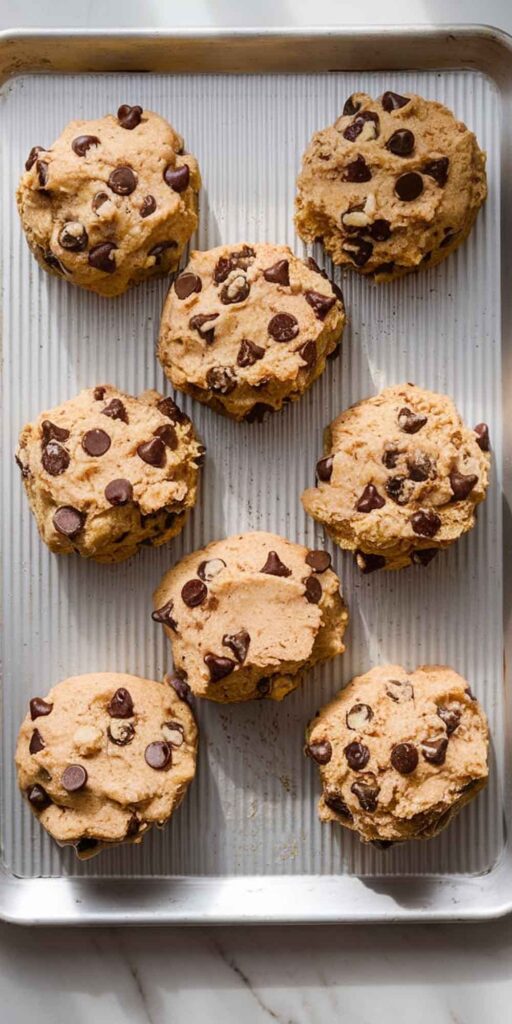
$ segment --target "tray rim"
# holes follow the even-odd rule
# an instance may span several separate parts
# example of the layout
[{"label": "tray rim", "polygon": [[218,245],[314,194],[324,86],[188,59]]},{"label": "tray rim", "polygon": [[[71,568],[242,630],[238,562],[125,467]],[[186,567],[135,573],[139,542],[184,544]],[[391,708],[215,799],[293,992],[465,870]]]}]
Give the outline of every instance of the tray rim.
[{"label": "tray rim", "polygon": [[[379,887],[379,876],[364,879],[356,876],[314,876],[176,877],[169,879],[19,878],[0,867],[0,919],[13,923],[50,925],[277,924],[360,922],[432,922],[495,919],[512,912],[512,859],[505,843],[501,856],[488,872],[480,875],[406,876],[389,877]],[[0,87],[19,75],[41,73],[61,74],[108,73],[135,71],[147,73],[261,73],[297,71],[406,70],[416,67],[415,58],[423,50],[422,70],[471,70],[486,74],[500,91],[512,94],[512,35],[491,25],[438,25],[264,28],[140,29],[9,29],[0,32]],[[512,430],[504,425],[503,504],[512,492]],[[202,59],[212,41],[229,44],[226,66],[218,67],[218,54],[201,69],[190,65],[192,55]],[[512,581],[504,594],[505,652],[512,639],[512,623],[506,622],[512,595]],[[142,46],[145,56],[164,57],[151,67],[130,67],[131,55],[139,55]],[[504,205],[501,230],[502,240],[511,235],[512,214]],[[313,58],[294,48],[283,45],[292,40],[295,44],[315,42]],[[502,245],[502,277],[512,270],[512,254]],[[512,371],[512,352],[503,347],[504,380]],[[325,60],[340,50],[344,63],[326,67]],[[503,557],[512,557],[512,538],[504,534]],[[502,149],[512,151],[511,131],[503,132]],[[398,41],[405,55],[397,60],[389,57]],[[361,41],[371,48],[362,63],[358,56]],[[508,303],[503,301],[503,322]],[[489,893],[489,878],[496,884]],[[509,675],[504,666],[504,684]]]}]

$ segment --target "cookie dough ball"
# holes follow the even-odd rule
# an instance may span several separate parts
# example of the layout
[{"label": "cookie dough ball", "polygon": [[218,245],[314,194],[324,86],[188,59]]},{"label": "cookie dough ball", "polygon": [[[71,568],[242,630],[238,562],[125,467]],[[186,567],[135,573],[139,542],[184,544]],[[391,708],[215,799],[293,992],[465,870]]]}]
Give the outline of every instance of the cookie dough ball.
[{"label": "cookie dough ball", "polygon": [[148,277],[166,275],[177,268],[182,251],[197,226],[197,197],[201,182],[197,162],[193,156],[183,153],[183,140],[167,121],[153,112],[125,104],[120,107],[116,116],[108,115],[98,120],[70,122],[50,149],[34,145],[27,159],[17,193],[18,209],[29,246],[42,269],[104,296],[116,296]]},{"label": "cookie dough ball", "polygon": [[196,438],[191,421],[171,400],[151,390],[136,398],[104,385],[82,391],[78,396],[41,415],[22,430],[16,455],[26,492],[42,538],[52,551],[63,555],[73,551],[99,562],[118,562],[135,554],[141,545],[157,546],[165,543],[181,531],[197,496],[198,472],[205,450]]},{"label": "cookie dough ball", "polygon": [[355,679],[315,716],[306,732],[306,753],[318,764],[323,788],[318,813],[322,821],[335,821],[357,832],[362,841],[387,844],[408,839],[424,839],[437,835],[463,806],[485,786],[487,778],[488,729],[485,714],[462,677],[446,666],[424,666],[409,674],[396,664],[376,667]]},{"label": "cookie dough ball", "polygon": [[113,844],[139,842],[153,824],[164,825],[182,800],[195,773],[197,748],[197,727],[191,710],[168,680],[161,683],[125,674],[108,672],[77,676],[58,683],[45,698],[34,697],[20,730],[16,752],[16,762],[19,786],[43,826],[58,843],[75,845],[79,857],[88,857]]},{"label": "cookie dough ball", "polygon": [[306,511],[325,526],[336,543],[342,548],[355,551],[359,568],[366,573],[382,568],[398,569],[413,563],[426,566],[441,548],[445,548],[474,526],[477,506],[486,496],[490,464],[488,427],[482,422],[472,430],[465,426],[452,401],[446,396],[424,390],[411,384],[387,388],[379,395],[356,404],[337,417],[324,432],[324,457],[316,464],[317,486],[303,492],[302,501]]},{"label": "cookie dough ball", "polygon": [[330,555],[322,550],[310,550],[271,533],[253,532],[221,540],[187,556],[165,575],[154,596],[153,620],[163,624],[172,645],[175,666],[196,695],[223,703],[266,697],[279,701],[300,684],[303,670],[344,652],[343,637],[349,617],[340,593],[339,579],[330,567]]},{"label": "cookie dough ball", "polygon": [[377,281],[387,281],[423,266],[429,267],[441,262],[465,240],[486,197],[485,155],[480,149],[474,134],[442,104],[413,95],[403,96],[387,91],[377,101],[362,92],[351,96],[335,124],[315,133],[305,154],[297,185],[296,224],[298,232],[305,241],[321,240],[335,263],[375,276]]},{"label": "cookie dough ball", "polygon": [[265,244],[240,245],[193,253],[189,264],[171,288],[162,315],[158,353],[164,371],[175,386],[215,409],[238,420],[260,420],[264,414],[281,408],[284,403],[299,398],[325,369],[326,359],[337,349],[345,323],[343,296],[312,259],[303,261],[294,256],[288,247]]}]

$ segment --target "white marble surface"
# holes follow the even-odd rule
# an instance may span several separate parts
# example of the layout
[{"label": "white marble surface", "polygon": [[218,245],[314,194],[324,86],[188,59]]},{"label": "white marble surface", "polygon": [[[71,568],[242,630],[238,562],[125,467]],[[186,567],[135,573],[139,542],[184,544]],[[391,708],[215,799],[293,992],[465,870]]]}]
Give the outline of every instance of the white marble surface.
[{"label": "white marble surface", "polygon": [[[160,1024],[186,1019],[203,1024],[255,1024],[276,1021],[282,1024],[322,1024],[341,1021],[351,1024],[393,1024],[397,1019],[425,1024],[503,1024],[512,1018],[512,918],[492,923],[461,926],[392,926],[190,929],[51,930],[0,925],[0,1019],[3,1024],[51,1024],[92,1022]],[[163,0],[111,0],[107,3],[66,0],[0,0],[0,28],[19,26],[113,26],[372,24],[448,22],[485,22],[512,31],[512,3],[503,0],[395,0],[386,4],[375,0],[314,0],[188,0],[180,4]]]}]

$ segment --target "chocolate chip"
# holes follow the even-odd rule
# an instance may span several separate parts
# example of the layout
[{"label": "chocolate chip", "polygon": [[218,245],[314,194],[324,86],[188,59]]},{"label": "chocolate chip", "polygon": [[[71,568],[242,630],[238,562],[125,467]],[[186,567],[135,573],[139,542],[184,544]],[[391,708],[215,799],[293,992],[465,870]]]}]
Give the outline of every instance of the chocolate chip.
[{"label": "chocolate chip", "polygon": [[154,246],[148,251],[148,255],[155,257],[155,265],[161,265],[161,258],[162,254],[170,249],[173,249],[177,247],[177,243],[173,240],[167,240],[159,243]]},{"label": "chocolate chip", "polygon": [[53,704],[46,702],[44,699],[37,697],[31,699],[29,705],[31,718],[33,721],[40,717],[49,715],[53,709]]},{"label": "chocolate chip", "polygon": [[132,130],[140,124],[143,108],[138,105],[131,106],[127,104],[122,104],[117,111],[117,116],[121,127],[128,130]]},{"label": "chocolate chip", "polygon": [[43,420],[41,426],[41,435],[43,444],[46,445],[52,440],[65,441],[70,437],[70,431],[65,428],[60,427],[48,420]]},{"label": "chocolate chip", "polygon": [[321,600],[323,591],[320,582],[316,576],[309,576],[304,580],[305,592],[305,596],[307,601],[312,604],[318,604]]},{"label": "chocolate chip", "polygon": [[179,699],[185,703],[189,703],[191,696],[191,688],[184,678],[177,674],[171,677],[167,675],[166,679],[167,683],[174,689]]},{"label": "chocolate chip", "polygon": [[66,449],[56,441],[52,440],[45,445],[42,454],[42,464],[47,473],[53,476],[61,475],[68,467],[70,463],[70,456]]},{"label": "chocolate chip", "polygon": [[326,739],[309,743],[306,748],[306,753],[319,764],[325,765],[332,759],[332,747],[330,742]]},{"label": "chocolate chip", "polygon": [[416,482],[422,482],[427,480],[433,474],[433,467],[432,460],[424,452],[417,450],[412,453],[407,459],[407,463],[410,479]]},{"label": "chocolate chip", "polygon": [[411,171],[400,176],[395,183],[395,194],[402,202],[409,202],[413,201],[419,197],[423,191],[423,179],[419,173]]},{"label": "chocolate chip", "polygon": [[439,247],[441,248],[445,248],[449,246],[458,233],[459,232],[453,232],[449,230],[445,229],[446,234],[442,241],[440,242]]},{"label": "chocolate chip", "polygon": [[346,99],[343,109],[343,116],[353,116],[360,110],[361,104],[359,101],[355,101],[353,94]]},{"label": "chocolate chip", "polygon": [[25,163],[25,170],[30,171],[37,159],[39,152],[45,152],[44,147],[38,146],[34,146],[30,151],[29,155]]},{"label": "chocolate chip", "polygon": [[204,656],[204,661],[208,668],[211,682],[216,682],[232,673],[236,666],[236,663],[233,659],[209,653]]},{"label": "chocolate chip", "polygon": [[373,716],[372,708],[368,705],[363,703],[356,703],[346,714],[346,724],[348,729],[359,732],[363,732],[372,720]]},{"label": "chocolate chip", "polygon": [[336,300],[334,296],[330,297],[318,292],[310,290],[311,291],[306,291],[304,297],[313,310],[317,319],[324,321],[328,313],[334,305]]},{"label": "chocolate chip", "polygon": [[399,449],[387,442],[384,447],[384,451],[382,457],[382,463],[389,469],[395,469],[400,455]]},{"label": "chocolate chip", "polygon": [[123,478],[119,478],[108,483],[104,491],[106,500],[113,506],[122,506],[133,500],[133,488],[131,482]]},{"label": "chocolate chip", "polygon": [[390,759],[393,767],[402,775],[408,775],[415,771],[417,767],[419,758],[416,748],[412,743],[404,742],[393,746]]},{"label": "chocolate chip", "polygon": [[281,561],[276,551],[271,550],[268,554],[265,564],[260,570],[260,572],[281,577],[288,577],[292,574],[290,569]]},{"label": "chocolate chip", "polygon": [[261,423],[267,414],[275,412],[273,406],[262,402],[256,402],[244,416],[244,420],[248,423]]},{"label": "chocolate chip", "polygon": [[158,437],[159,437],[170,450],[175,450],[178,448],[179,442],[175,428],[170,424],[164,424],[156,429],[153,434]]},{"label": "chocolate chip", "polygon": [[175,632],[177,632],[177,622],[172,616],[174,604],[173,600],[171,598],[164,606],[152,612],[152,620],[158,623],[161,623],[170,628]]},{"label": "chocolate chip", "polygon": [[99,192],[94,195],[91,205],[94,212],[97,212],[103,204],[109,200],[108,194],[104,192]]},{"label": "chocolate chip", "polygon": [[190,419],[186,414],[182,412],[172,398],[168,397],[160,400],[157,404],[157,408],[160,412],[174,423],[178,423],[183,425],[190,424]]},{"label": "chocolate chip", "polygon": [[91,837],[84,837],[74,844],[74,848],[79,855],[86,853],[98,848],[99,844],[99,840]]},{"label": "chocolate chip", "polygon": [[321,549],[309,550],[305,558],[306,563],[317,573],[322,573],[329,569],[331,565],[331,557],[329,553]]},{"label": "chocolate chip", "polygon": [[345,168],[344,180],[348,182],[357,183],[365,182],[371,180],[372,174],[366,162],[363,157],[359,155],[355,160],[348,163]]},{"label": "chocolate chip", "polygon": [[113,273],[116,269],[116,262],[113,254],[117,247],[113,242],[105,242],[97,245],[90,249],[88,256],[88,261],[90,266],[106,273]]},{"label": "chocolate chip", "polygon": [[105,408],[100,413],[114,420],[120,420],[126,424],[129,422],[125,406],[121,400],[114,397]]},{"label": "chocolate chip", "polygon": [[122,721],[114,718],[107,728],[107,733],[108,737],[115,745],[122,746],[128,745],[133,740],[135,733],[135,729],[131,723]]},{"label": "chocolate chip", "polygon": [[313,369],[317,361],[317,349],[314,341],[308,341],[297,350],[297,353],[305,363],[307,369],[309,370]]},{"label": "chocolate chip", "polygon": [[386,560],[384,556],[377,554],[364,552],[358,549],[355,553],[355,560],[358,567],[363,574],[369,574],[384,568],[386,564]]},{"label": "chocolate chip", "polygon": [[61,274],[69,273],[60,260],[50,251],[47,251],[42,253],[43,258],[45,263],[51,268]]},{"label": "chocolate chip", "polygon": [[444,187],[446,184],[448,176],[449,164],[449,157],[441,157],[427,162],[421,169],[423,173],[433,178],[440,187]]},{"label": "chocolate chip", "polygon": [[172,747],[177,748],[181,747],[183,744],[185,739],[183,726],[178,721],[169,721],[163,723],[161,728],[164,738]]},{"label": "chocolate chip", "polygon": [[278,261],[272,266],[263,271],[263,275],[266,281],[286,287],[290,285],[289,276],[289,260],[283,259]]},{"label": "chocolate chip", "polygon": [[253,365],[259,360],[263,358],[265,354],[265,349],[257,345],[253,342],[247,339],[243,339],[240,346],[237,357],[237,365],[240,367],[249,367]]},{"label": "chocolate chip", "polygon": [[65,250],[77,252],[82,251],[87,247],[88,241],[88,235],[84,225],[77,221],[70,221],[65,224],[61,230],[58,237],[59,243]]},{"label": "chocolate chip", "polygon": [[120,719],[131,718],[134,714],[134,707],[132,698],[130,693],[125,687],[120,687],[114,693],[107,707],[107,712],[111,718]]},{"label": "chocolate chip", "polygon": [[357,741],[353,741],[345,747],[344,751],[347,762],[350,768],[355,771],[359,771],[363,769],[369,761],[370,755],[369,749],[363,744]]},{"label": "chocolate chip", "polygon": [[379,218],[372,223],[367,229],[373,240],[378,242],[385,241],[391,236],[391,226],[389,221],[383,218]]},{"label": "chocolate chip", "polygon": [[359,499],[356,505],[356,511],[363,513],[368,513],[385,505],[385,500],[379,493],[374,485],[370,483],[366,486]]},{"label": "chocolate chip", "polygon": [[465,475],[454,469],[450,473],[449,478],[450,484],[453,494],[452,502],[456,502],[461,501],[467,498],[477,483],[478,481],[478,476],[473,474]]},{"label": "chocolate chip", "polygon": [[450,708],[442,705],[437,708],[437,714],[441,719],[445,725],[448,736],[451,736],[458,727],[461,719],[461,711],[456,708]]},{"label": "chocolate chip", "polygon": [[392,699],[396,703],[403,703],[408,701],[414,699],[414,689],[412,684],[407,681],[389,679],[386,684],[386,695]]},{"label": "chocolate chip", "polygon": [[415,138],[413,132],[407,129],[399,129],[392,134],[386,144],[386,148],[394,154],[403,157],[409,156],[413,151],[415,144]]},{"label": "chocolate chip", "polygon": [[418,511],[411,516],[410,520],[413,531],[419,536],[434,537],[441,527],[441,520],[438,515],[429,509]]},{"label": "chocolate chip", "polygon": [[138,181],[137,176],[129,166],[120,166],[112,171],[108,179],[107,185],[115,194],[124,196],[129,195],[135,191]]},{"label": "chocolate chip", "polygon": [[181,300],[184,300],[194,293],[199,293],[202,288],[202,283],[201,278],[194,274],[189,272],[184,272],[175,281],[174,286],[177,297]]},{"label": "chocolate chip", "polygon": [[223,257],[225,256],[219,258],[215,266],[213,274],[213,279],[215,284],[219,284],[225,281],[232,269],[234,269],[234,265],[230,257]]},{"label": "chocolate chip", "polygon": [[270,694],[272,686],[271,679],[267,677],[263,677],[256,683],[256,689],[260,698],[266,697]]},{"label": "chocolate chip", "polygon": [[241,664],[243,664],[246,658],[250,642],[250,635],[246,629],[242,628],[237,634],[224,634],[222,641],[223,645],[229,647],[232,651],[237,661]]},{"label": "chocolate chip", "polygon": [[197,574],[200,579],[206,582],[210,582],[226,568],[226,564],[220,557],[203,561],[198,565]]},{"label": "chocolate chip", "polygon": [[373,252],[373,244],[367,240],[361,237],[357,237],[350,240],[350,244],[343,247],[344,252],[349,256],[356,266],[363,267],[371,257]]},{"label": "chocolate chip", "polygon": [[439,738],[435,738],[423,740],[420,747],[423,758],[429,763],[440,766],[445,763],[448,740],[445,736]]},{"label": "chocolate chip", "polygon": [[172,764],[172,748],[166,741],[154,741],[147,746],[144,754],[145,760],[149,767],[155,770],[163,770]]},{"label": "chocolate chip", "polygon": [[206,585],[199,579],[191,579],[185,583],[181,591],[181,596],[183,601],[188,607],[193,608],[198,606],[203,603],[207,596],[208,592]]},{"label": "chocolate chip", "polygon": [[322,458],[316,463],[316,476],[319,481],[324,482],[329,482],[332,476],[333,464],[333,455]]},{"label": "chocolate chip", "polygon": [[28,800],[31,805],[36,811],[40,812],[47,808],[52,803],[51,799],[42,786],[35,784],[27,789],[26,794]]},{"label": "chocolate chip", "polygon": [[157,206],[155,198],[153,195],[149,194],[150,195],[145,196],[141,204],[139,212],[142,218],[146,218],[155,212]]},{"label": "chocolate chip", "polygon": [[74,138],[71,144],[71,148],[77,156],[81,157],[85,156],[90,147],[100,145],[100,140],[97,136],[91,135],[81,135]]},{"label": "chocolate chip", "polygon": [[68,792],[78,792],[84,788],[88,779],[88,774],[86,768],[78,764],[73,764],[66,767],[61,777],[61,786]]},{"label": "chocolate chip", "polygon": [[329,790],[324,793],[324,800],[327,807],[328,807],[336,813],[350,821],[352,821],[353,817],[352,813],[343,799],[340,794],[333,790]]},{"label": "chocolate chip", "polygon": [[60,506],[55,512],[53,516],[53,524],[56,530],[63,535],[69,538],[73,538],[79,534],[85,525],[85,515],[75,508],[71,506]]},{"label": "chocolate chip", "polygon": [[42,188],[44,188],[48,181],[48,163],[41,160],[37,160],[36,167],[39,183]]},{"label": "chocolate chip", "polygon": [[141,824],[136,814],[132,814],[129,820],[125,836],[126,839],[130,838],[138,834]]},{"label": "chocolate chip", "polygon": [[163,174],[164,180],[169,187],[175,192],[180,193],[186,190],[189,185],[190,179],[190,170],[188,164],[183,164],[182,166],[178,167],[167,166]]},{"label": "chocolate chip", "polygon": [[102,401],[104,398],[107,390],[106,386],[95,386],[93,393],[94,400],[98,401]]},{"label": "chocolate chip", "polygon": [[487,425],[483,422],[476,425],[473,432],[477,435],[477,443],[481,450],[485,452],[489,451],[490,447],[489,429]]},{"label": "chocolate chip", "polygon": [[328,275],[324,269],[321,269],[313,257],[307,257],[303,262],[308,268],[321,276],[326,279],[328,279]]},{"label": "chocolate chip", "polygon": [[398,414],[398,424],[401,430],[409,434],[416,434],[427,422],[427,416],[415,413],[409,407],[402,407]]},{"label": "chocolate chip", "polygon": [[38,729],[34,729],[32,733],[29,745],[29,753],[33,755],[39,752],[45,748],[45,744],[41,735]]},{"label": "chocolate chip", "polygon": [[411,552],[411,560],[413,564],[419,564],[423,566],[427,565],[435,558],[440,549],[435,548],[423,549],[416,549]]},{"label": "chocolate chip", "polygon": [[147,464],[157,468],[161,468],[165,465],[166,457],[165,444],[159,437],[153,437],[152,439],[137,446],[137,455]]},{"label": "chocolate chip", "polygon": [[205,344],[212,344],[214,340],[214,326],[206,330],[202,330],[204,325],[218,318],[218,314],[214,313],[212,314],[198,314],[192,317],[189,321],[189,327],[194,330],[197,330]]},{"label": "chocolate chip", "polygon": [[377,806],[380,789],[376,782],[375,776],[369,773],[364,779],[356,780],[351,786],[351,791],[357,798],[362,809],[368,813],[372,813],[376,810]]},{"label": "chocolate chip", "polygon": [[237,379],[234,370],[229,367],[214,367],[207,371],[206,378],[206,382],[208,386],[212,391],[225,395],[229,394],[236,387]]},{"label": "chocolate chip", "polygon": [[223,304],[233,304],[243,302],[248,296],[250,292],[250,284],[244,273],[240,273],[224,285],[220,292],[220,299]]},{"label": "chocolate chip", "polygon": [[83,450],[91,457],[100,457],[108,451],[111,445],[111,439],[107,432],[100,429],[91,429],[84,434],[81,442]]},{"label": "chocolate chip", "polygon": [[407,478],[400,476],[396,476],[389,479],[386,484],[386,492],[391,499],[399,505],[404,505],[408,503],[410,496],[410,487]]},{"label": "chocolate chip", "polygon": [[366,137],[370,139],[374,139],[378,137],[379,133],[379,117],[375,112],[369,111],[364,111],[358,113],[354,120],[347,126],[343,132],[343,137],[349,141],[355,141],[363,131],[366,123],[373,123],[373,127]]},{"label": "chocolate chip", "polygon": [[410,98],[402,96],[401,95],[391,91],[387,91],[382,94],[381,102],[384,110],[389,113],[404,106],[410,102]]}]

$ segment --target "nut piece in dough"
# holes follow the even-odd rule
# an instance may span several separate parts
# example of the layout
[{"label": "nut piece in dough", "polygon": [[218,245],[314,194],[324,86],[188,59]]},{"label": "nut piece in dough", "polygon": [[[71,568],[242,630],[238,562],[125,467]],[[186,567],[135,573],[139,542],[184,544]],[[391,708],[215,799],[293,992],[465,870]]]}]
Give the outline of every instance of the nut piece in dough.
[{"label": "nut piece in dough", "polygon": [[196,437],[190,420],[171,399],[149,390],[136,399],[106,384],[82,391],[77,397],[41,415],[22,429],[16,454],[26,492],[42,539],[53,552],[66,554],[74,551],[99,562],[118,562],[135,554],[141,545],[157,546],[165,543],[180,532],[197,496],[198,472],[205,450]]},{"label": "nut piece in dough", "polygon": [[268,697],[279,701],[299,685],[303,671],[319,662],[344,652],[343,636],[348,622],[348,614],[340,593],[339,579],[330,567],[330,556],[323,550],[313,551],[273,534],[253,532],[217,541],[187,556],[165,575],[154,596],[154,620],[163,624],[172,645],[175,666],[195,694],[222,703]]},{"label": "nut piece in dough", "polygon": [[105,296],[116,296],[148,277],[167,275],[178,267],[180,257],[197,224],[197,197],[201,182],[197,162],[193,156],[183,153],[183,140],[167,121],[153,112],[123,104],[116,115],[108,115],[98,120],[70,122],[48,150],[36,145],[30,152],[17,192],[18,209],[30,249],[43,269],[67,281]]},{"label": "nut piece in dough", "polygon": [[381,568],[398,569],[412,564],[427,565],[441,548],[445,548],[474,526],[477,505],[484,500],[488,485],[490,462],[488,428],[482,422],[472,430],[466,427],[450,398],[409,384],[389,388],[349,408],[333,421],[324,433],[324,457],[316,464],[317,486],[303,492],[302,501],[307,512],[324,525],[336,543],[342,548],[356,552],[357,563],[364,574]]},{"label": "nut piece in dough", "polygon": [[295,222],[300,235],[306,242],[321,241],[335,263],[375,277],[376,281],[387,281],[419,268],[437,265],[462,244],[469,234],[479,210],[487,195],[484,153],[480,150],[475,135],[442,104],[411,94],[402,96],[388,91],[376,100],[361,92],[350,97],[335,124],[315,133],[305,153],[297,185]]},{"label": "nut piece in dough", "polygon": [[16,752],[16,764],[20,789],[43,826],[60,845],[74,844],[78,857],[85,859],[122,842],[139,843],[153,824],[164,825],[181,802],[195,773],[197,749],[197,727],[191,710],[170,679],[161,683],[125,674],[107,672],[69,678],[55,685],[45,699],[32,698],[29,711],[20,729]]},{"label": "nut piece in dough", "polygon": [[346,322],[342,294],[312,259],[304,261],[295,257],[288,247],[265,244],[241,244],[192,253],[190,262],[171,288],[162,314],[158,352],[164,371],[174,385],[216,410],[237,420],[258,421],[268,412],[280,409],[286,402],[298,399],[324,371],[327,358],[336,352]]},{"label": "nut piece in dough", "polygon": [[423,666],[409,673],[396,664],[376,667],[351,681],[309,724],[306,735],[306,753],[318,764],[323,790],[319,805],[319,815],[322,821],[335,821],[357,832],[361,840],[387,846],[397,841],[429,838],[438,834],[464,805],[485,786],[488,774],[488,729],[485,714],[462,677],[446,666]]}]

